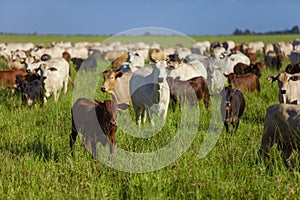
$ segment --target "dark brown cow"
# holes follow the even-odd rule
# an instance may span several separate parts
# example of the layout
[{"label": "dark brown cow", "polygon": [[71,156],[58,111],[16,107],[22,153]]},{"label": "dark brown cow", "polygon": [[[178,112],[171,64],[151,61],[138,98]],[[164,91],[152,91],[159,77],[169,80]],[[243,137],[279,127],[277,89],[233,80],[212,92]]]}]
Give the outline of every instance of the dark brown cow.
[{"label": "dark brown cow", "polygon": [[[261,146],[258,152],[259,157],[260,157],[265,161],[270,157],[269,153],[273,145],[277,143],[277,147],[281,152],[282,159],[286,167],[293,167],[291,162],[292,154],[293,150],[299,151],[300,145],[300,109],[299,105],[287,104],[278,104],[270,106],[267,110],[266,115],[264,121],[264,130],[263,132]],[[269,168],[268,161],[267,163],[266,163]]]},{"label": "dark brown cow", "polygon": [[228,80],[229,85],[231,85],[235,88],[240,90],[244,92],[253,92],[257,91],[259,94],[260,90],[260,83],[258,78],[255,74],[251,73],[246,74],[242,75],[238,75],[234,73],[231,73],[227,75],[225,73],[224,75]]},{"label": "dark brown cow", "polygon": [[208,109],[210,104],[210,96],[207,83],[203,77],[199,76],[185,81],[179,80],[179,78],[173,79],[175,78],[170,77],[166,78],[170,88],[170,97],[172,102],[172,106],[174,110],[178,98],[181,105],[187,100],[191,105],[196,105],[197,102],[202,99],[205,105],[206,109]]},{"label": "dark brown cow", "polygon": [[251,65],[249,65],[242,63],[237,63],[234,67],[234,73],[240,75],[241,75],[249,73],[253,73],[259,78],[261,77],[264,65],[264,63],[262,62],[256,62],[255,64],[251,63],[249,64]]},{"label": "dark brown cow", "polygon": [[226,129],[227,134],[229,131],[229,126],[232,125],[233,129],[233,133],[235,133],[236,132],[239,125],[239,122],[245,108],[245,100],[243,95],[242,92],[237,89],[231,88],[233,87],[229,86],[224,88],[225,89],[221,91],[222,98],[221,109],[222,118]]},{"label": "dark brown cow", "polygon": [[16,82],[16,75],[20,75],[25,76],[27,73],[25,69],[11,69],[13,70],[1,71],[0,72],[0,84],[5,88],[15,89],[17,87]]},{"label": "dark brown cow", "polygon": [[117,130],[116,120],[117,112],[117,101],[106,100],[102,102],[95,100],[84,98],[79,98],[74,104],[71,111],[72,117],[72,132],[70,136],[70,148],[73,155],[73,148],[78,132],[82,133],[83,137],[82,136],[86,149],[92,152],[93,157],[96,158],[98,157],[96,146],[99,140],[104,147],[109,140],[110,144],[110,152],[112,155],[114,151],[114,147],[116,143],[115,134]]}]

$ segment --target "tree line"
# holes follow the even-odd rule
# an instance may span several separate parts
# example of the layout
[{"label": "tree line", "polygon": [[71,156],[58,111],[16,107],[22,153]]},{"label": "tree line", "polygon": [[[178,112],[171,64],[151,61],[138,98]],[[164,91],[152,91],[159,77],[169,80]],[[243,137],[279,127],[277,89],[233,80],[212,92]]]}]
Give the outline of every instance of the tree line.
[{"label": "tree line", "polygon": [[300,31],[298,26],[296,26],[298,25],[294,26],[290,29],[279,31],[269,31],[264,33],[251,31],[249,29],[245,29],[244,31],[240,29],[235,29],[235,32],[234,30],[233,35],[273,35],[278,34],[276,35],[281,34],[300,34]]}]

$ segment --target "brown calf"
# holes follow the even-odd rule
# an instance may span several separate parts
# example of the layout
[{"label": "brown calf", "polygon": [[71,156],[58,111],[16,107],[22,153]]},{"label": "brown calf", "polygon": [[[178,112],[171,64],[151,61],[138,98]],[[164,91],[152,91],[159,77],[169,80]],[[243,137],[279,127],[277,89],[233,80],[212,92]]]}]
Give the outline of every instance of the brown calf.
[{"label": "brown calf", "polygon": [[13,70],[1,71],[0,72],[0,84],[5,88],[15,89],[17,87],[16,82],[16,75],[18,75],[25,76],[27,73],[25,69],[11,69]]},{"label": "brown calf", "polygon": [[170,77],[166,78],[169,85],[170,91],[170,97],[172,102],[172,106],[174,110],[178,98],[180,104],[181,104],[185,103],[186,99],[191,105],[196,105],[196,102],[202,99],[207,110],[209,108],[210,100],[210,96],[207,83],[203,77],[199,76],[185,81],[179,80],[179,78],[173,79],[175,78]]},{"label": "brown calf", "polygon": [[110,146],[110,153],[113,154],[116,142],[115,138],[115,134],[117,130],[116,120],[117,112],[117,101],[106,100],[102,102],[95,100],[84,98],[79,98],[74,104],[71,111],[72,117],[72,132],[70,136],[70,148],[73,155],[73,148],[78,132],[82,133],[83,137],[83,142],[85,146],[92,154],[95,159],[98,156],[96,146],[99,140],[104,147],[109,140]]},{"label": "brown calf", "polygon": [[228,80],[229,85],[231,85],[235,88],[245,92],[256,92],[254,91],[260,92],[260,83],[258,78],[255,74],[251,73],[246,74],[242,75],[238,75],[234,73],[231,73],[227,75],[225,73],[224,75]]},{"label": "brown calf", "polygon": [[241,75],[249,73],[253,73],[259,78],[261,77],[264,65],[264,63],[262,62],[256,62],[255,64],[251,63],[249,64],[251,65],[249,65],[242,63],[237,63],[234,67],[234,73],[240,75]]}]

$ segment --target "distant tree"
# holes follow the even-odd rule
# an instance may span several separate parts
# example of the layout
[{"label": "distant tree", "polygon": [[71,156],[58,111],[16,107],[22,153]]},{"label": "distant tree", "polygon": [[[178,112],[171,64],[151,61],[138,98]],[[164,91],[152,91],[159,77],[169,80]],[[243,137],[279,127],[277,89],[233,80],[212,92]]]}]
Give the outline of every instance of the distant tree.
[{"label": "distant tree", "polygon": [[235,32],[234,30],[233,35],[243,35],[243,31],[239,29],[235,29]]},{"label": "distant tree", "polygon": [[244,33],[244,35],[251,35],[251,33],[249,29],[246,29]]},{"label": "distant tree", "polygon": [[299,34],[300,33],[299,28],[298,26],[296,26],[292,27],[292,29],[290,30],[290,34]]}]

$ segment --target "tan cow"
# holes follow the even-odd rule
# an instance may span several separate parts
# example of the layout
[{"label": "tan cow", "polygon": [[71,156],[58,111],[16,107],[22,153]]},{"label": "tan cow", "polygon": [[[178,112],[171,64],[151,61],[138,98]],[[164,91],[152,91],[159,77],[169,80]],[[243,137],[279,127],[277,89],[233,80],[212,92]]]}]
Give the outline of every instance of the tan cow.
[{"label": "tan cow", "polygon": [[267,110],[264,122],[264,130],[262,138],[261,146],[258,152],[258,155],[263,158],[269,158],[269,153],[271,148],[274,144],[278,144],[278,149],[281,150],[282,158],[284,163],[288,168],[290,165],[290,161],[293,150],[299,150],[300,144],[300,108],[298,105],[286,104],[277,104],[269,107]]}]

